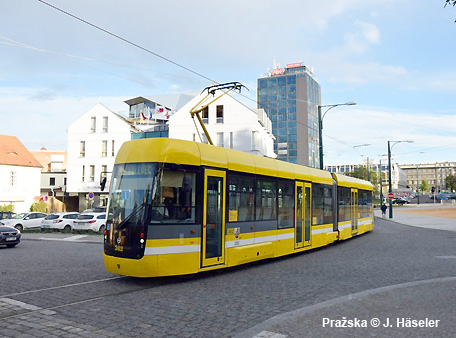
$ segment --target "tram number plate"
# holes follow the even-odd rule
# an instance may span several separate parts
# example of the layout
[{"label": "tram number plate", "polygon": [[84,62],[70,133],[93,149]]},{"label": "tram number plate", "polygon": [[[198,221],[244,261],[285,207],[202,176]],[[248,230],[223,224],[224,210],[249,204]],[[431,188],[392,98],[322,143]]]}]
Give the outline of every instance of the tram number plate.
[{"label": "tram number plate", "polygon": [[16,237],[10,237],[6,238],[6,241],[15,241],[16,239]]},{"label": "tram number plate", "polygon": [[115,251],[122,252],[123,252],[124,248],[124,247],[119,245],[115,245]]}]

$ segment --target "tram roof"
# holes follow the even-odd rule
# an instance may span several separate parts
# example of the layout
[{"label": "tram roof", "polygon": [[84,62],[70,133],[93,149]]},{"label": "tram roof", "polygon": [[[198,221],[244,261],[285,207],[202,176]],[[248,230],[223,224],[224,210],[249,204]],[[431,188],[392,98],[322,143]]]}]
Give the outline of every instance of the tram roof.
[{"label": "tram roof", "polygon": [[115,163],[125,163],[154,162],[173,163],[185,165],[204,166],[220,168],[240,172],[262,175],[283,178],[317,182],[318,183],[332,184],[333,178],[329,172],[277,160],[248,153],[195,142],[166,138],[148,138],[129,141],[124,143],[118,153],[116,158]]},{"label": "tram roof", "polygon": [[370,182],[366,181],[356,178],[344,175],[338,174],[333,173],[332,175],[340,187],[341,186],[352,187],[361,189],[372,190],[373,186]]}]

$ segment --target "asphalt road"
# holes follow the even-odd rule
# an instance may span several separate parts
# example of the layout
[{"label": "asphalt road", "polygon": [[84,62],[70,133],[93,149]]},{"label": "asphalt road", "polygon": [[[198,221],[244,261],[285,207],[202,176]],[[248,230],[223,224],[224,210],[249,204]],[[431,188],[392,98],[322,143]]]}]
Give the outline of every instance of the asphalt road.
[{"label": "asphalt road", "polygon": [[[454,318],[455,293],[438,297],[439,290],[455,286],[442,283],[440,288],[421,288],[420,281],[453,277],[456,269],[456,232],[416,228],[376,219],[374,232],[338,244],[303,254],[248,265],[223,272],[206,273],[191,279],[175,277],[170,278],[140,279],[116,276],[105,272],[102,260],[102,244],[80,241],[27,239],[27,234],[19,245],[12,249],[0,248],[0,337],[233,337],[261,337],[251,328],[274,318],[346,297],[346,303],[339,304],[334,319],[344,316],[369,318],[382,315],[391,305],[391,311],[401,304],[417,299],[425,303],[419,313],[412,309],[406,314],[408,318],[419,319],[429,311],[429,317],[441,314],[439,331],[427,331],[425,336],[454,336],[455,329]],[[304,327],[303,336],[344,336],[341,331],[321,331],[321,320],[330,313],[322,310],[312,314],[315,321]],[[399,284],[405,285],[404,292],[393,292],[377,296],[380,307],[362,303],[355,295]],[[302,322],[285,327],[276,322],[277,333],[268,335],[276,338],[296,336]],[[359,330],[345,335],[362,337],[368,335],[382,336],[381,332]],[[421,336],[412,328],[389,333],[396,336]],[[347,304],[352,306],[346,315]]]}]

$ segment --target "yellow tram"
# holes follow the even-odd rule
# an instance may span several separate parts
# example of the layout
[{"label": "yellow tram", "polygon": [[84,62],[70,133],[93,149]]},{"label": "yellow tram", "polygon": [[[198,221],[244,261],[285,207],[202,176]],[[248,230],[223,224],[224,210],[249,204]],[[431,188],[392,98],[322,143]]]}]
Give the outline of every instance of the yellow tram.
[{"label": "yellow tram", "polygon": [[324,171],[237,151],[194,142],[163,138],[131,140],[123,144],[116,158],[111,181],[107,225],[104,235],[104,261],[107,271],[122,275],[141,277],[149,277],[192,274],[204,271],[235,266],[259,260],[287,255],[319,247],[373,230],[372,186],[369,182]]}]

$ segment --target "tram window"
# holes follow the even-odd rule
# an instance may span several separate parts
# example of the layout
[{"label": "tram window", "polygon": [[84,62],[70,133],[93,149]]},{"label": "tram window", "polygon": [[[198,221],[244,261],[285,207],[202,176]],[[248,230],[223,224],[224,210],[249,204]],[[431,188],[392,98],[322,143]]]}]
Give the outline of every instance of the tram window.
[{"label": "tram window", "polygon": [[358,195],[358,201],[360,216],[362,218],[370,217],[372,213],[372,193],[371,191],[363,190],[359,190]]},{"label": "tram window", "polygon": [[230,175],[228,182],[229,196],[228,198],[229,208],[228,222],[254,221],[254,180],[250,177],[246,177],[234,175]]},{"label": "tram window", "polygon": [[348,221],[350,220],[350,213],[351,193],[350,188],[343,187],[339,187],[338,190],[338,208],[339,216],[338,218],[339,222]]},{"label": "tram window", "polygon": [[332,186],[327,186],[319,184],[313,184],[312,189],[312,200],[313,206],[312,213],[314,220],[313,225],[319,225],[333,223],[332,195]]},{"label": "tram window", "polygon": [[278,203],[278,228],[289,228],[294,226],[294,202],[295,204],[294,195],[294,182],[284,181],[279,181],[278,186],[278,197],[277,195]]},{"label": "tram window", "polygon": [[180,171],[163,170],[162,175],[158,176],[155,194],[152,205],[151,216],[151,223],[195,223],[195,193],[196,177],[195,173]]},{"label": "tram window", "polygon": [[256,220],[270,220],[277,219],[277,215],[276,211],[277,193],[276,182],[261,180],[257,180],[256,201]]}]

